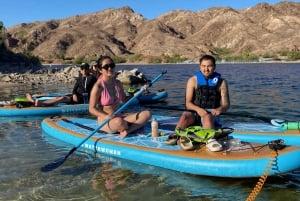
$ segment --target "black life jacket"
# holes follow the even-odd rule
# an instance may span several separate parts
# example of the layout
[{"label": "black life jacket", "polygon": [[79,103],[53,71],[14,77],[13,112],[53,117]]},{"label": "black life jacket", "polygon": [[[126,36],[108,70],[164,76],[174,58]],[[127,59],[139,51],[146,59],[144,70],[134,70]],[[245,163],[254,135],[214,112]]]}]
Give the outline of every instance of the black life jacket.
[{"label": "black life jacket", "polygon": [[221,94],[219,91],[220,84],[222,83],[221,74],[214,72],[212,76],[208,79],[205,78],[200,71],[196,73],[197,81],[197,87],[195,91],[194,89],[193,99],[193,103],[198,106],[205,109],[214,109],[219,107],[220,105],[221,98]]}]

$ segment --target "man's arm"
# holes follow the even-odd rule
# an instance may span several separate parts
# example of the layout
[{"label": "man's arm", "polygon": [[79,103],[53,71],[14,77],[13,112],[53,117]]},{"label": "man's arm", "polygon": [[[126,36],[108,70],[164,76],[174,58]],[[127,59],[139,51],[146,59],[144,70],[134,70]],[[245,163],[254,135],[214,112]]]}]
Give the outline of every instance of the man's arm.
[{"label": "man's arm", "polygon": [[213,115],[219,115],[224,112],[225,112],[229,109],[230,105],[230,100],[229,96],[228,85],[226,80],[222,80],[222,82],[220,86],[220,95],[221,93],[220,107],[216,108],[214,112],[213,111]]}]

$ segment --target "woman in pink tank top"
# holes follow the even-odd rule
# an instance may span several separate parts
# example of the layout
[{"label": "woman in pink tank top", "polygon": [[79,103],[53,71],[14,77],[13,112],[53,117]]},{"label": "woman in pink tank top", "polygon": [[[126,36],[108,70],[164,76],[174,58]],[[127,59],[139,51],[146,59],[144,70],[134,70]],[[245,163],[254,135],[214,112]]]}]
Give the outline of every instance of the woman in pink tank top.
[{"label": "woman in pink tank top", "polygon": [[101,130],[110,133],[115,133],[119,132],[121,137],[125,137],[126,135],[135,131],[144,126],[151,117],[151,112],[147,110],[135,113],[131,113],[123,115],[114,116],[114,112],[120,107],[120,103],[126,101],[126,95],[124,91],[123,87],[120,81],[115,78],[115,65],[111,57],[107,56],[101,56],[98,60],[97,64],[99,69],[101,73],[91,92],[89,106],[89,112],[93,115],[97,117],[99,124],[109,117],[111,118],[109,122],[102,127]]}]

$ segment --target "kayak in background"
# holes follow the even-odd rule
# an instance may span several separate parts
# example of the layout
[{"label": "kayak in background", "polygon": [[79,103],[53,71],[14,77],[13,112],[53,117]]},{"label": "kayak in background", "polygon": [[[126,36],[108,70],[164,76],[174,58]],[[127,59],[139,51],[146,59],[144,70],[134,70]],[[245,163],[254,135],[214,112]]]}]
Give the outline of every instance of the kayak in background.
[{"label": "kayak in background", "polygon": [[[154,103],[162,101],[165,101],[167,99],[168,95],[167,91],[165,89],[161,89],[155,92],[151,92],[147,90],[140,96],[136,99],[139,100],[135,103],[138,104],[145,104]],[[139,89],[131,88],[129,88],[127,92],[131,96],[135,95],[133,94],[139,91]]]},{"label": "kayak in background", "polygon": [[70,105],[66,104],[59,104],[55,106],[43,107],[37,107],[33,106],[27,107],[22,107],[20,108],[15,105],[12,105],[0,107],[0,116],[12,117],[21,116],[38,116],[51,115],[72,114],[84,114],[88,113],[88,104],[74,104]]},{"label": "kayak in background", "polygon": [[[140,96],[136,98],[138,99],[129,105],[145,104],[149,103],[153,103],[166,100],[168,96],[167,90],[161,89],[154,92],[149,92],[151,91],[147,90]],[[69,96],[73,94],[54,93],[50,93],[48,94],[41,94],[33,95],[34,98],[38,98],[40,100],[46,100],[51,99],[58,96]],[[132,97],[134,94],[135,93],[139,91],[139,89],[133,88],[129,88],[128,91],[129,97]]]},{"label": "kayak in background", "polygon": [[[31,116],[35,115],[39,116],[44,115],[51,115],[72,114],[84,114],[88,113],[88,104],[75,104],[63,103],[63,102],[53,106],[41,107],[36,107],[24,97],[18,97],[11,101],[0,101],[0,116]],[[164,90],[160,90],[155,92],[144,93],[136,99],[132,101],[130,105],[132,106],[140,104],[154,103],[158,102],[163,101],[168,97],[168,92]],[[70,96],[71,94],[56,93],[50,94],[44,94],[34,95],[33,97],[41,101],[46,100],[52,99],[58,96]]]}]

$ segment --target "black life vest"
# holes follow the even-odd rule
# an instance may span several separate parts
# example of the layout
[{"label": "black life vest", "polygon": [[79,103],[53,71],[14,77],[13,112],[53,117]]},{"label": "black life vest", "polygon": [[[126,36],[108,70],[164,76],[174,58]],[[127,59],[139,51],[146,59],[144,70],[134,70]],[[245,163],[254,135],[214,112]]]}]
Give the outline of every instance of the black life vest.
[{"label": "black life vest", "polygon": [[221,74],[214,72],[212,76],[208,79],[205,78],[200,71],[196,73],[197,81],[197,87],[195,91],[194,89],[193,99],[193,103],[198,106],[205,109],[214,109],[219,107],[220,106],[221,96],[219,89],[220,85],[222,81],[221,76]]}]

